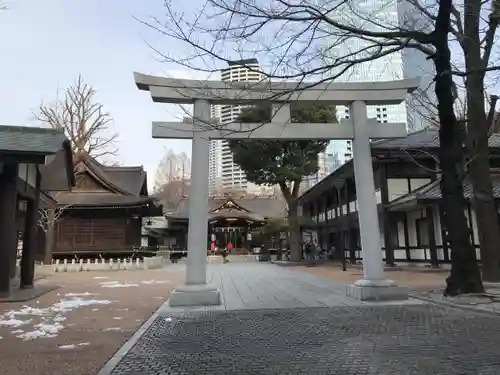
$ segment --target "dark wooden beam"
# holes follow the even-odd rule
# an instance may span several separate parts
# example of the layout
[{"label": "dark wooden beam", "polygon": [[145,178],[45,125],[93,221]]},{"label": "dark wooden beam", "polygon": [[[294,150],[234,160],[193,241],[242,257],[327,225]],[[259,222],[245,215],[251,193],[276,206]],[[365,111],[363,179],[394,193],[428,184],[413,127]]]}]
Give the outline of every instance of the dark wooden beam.
[{"label": "dark wooden beam", "polygon": [[23,236],[23,248],[21,262],[21,266],[20,285],[21,289],[26,289],[33,288],[34,282],[34,278],[35,262],[37,250],[37,235],[39,211],[41,176],[39,172],[37,174],[36,189],[35,187],[36,194],[34,199],[28,199],[25,221],[25,226]]},{"label": "dark wooden beam", "polygon": [[426,206],[426,221],[428,229],[429,244],[431,263],[431,267],[439,267],[439,262],[437,254],[437,250],[435,234],[434,221],[434,215],[432,206]]},{"label": "dark wooden beam", "polygon": [[0,239],[0,296],[8,296],[10,292],[10,279],[11,273],[12,257],[16,258],[17,250],[17,228],[16,223],[17,201],[17,190],[18,164],[11,162],[5,162],[0,178]]},{"label": "dark wooden beam", "polygon": [[45,164],[45,158],[47,154],[34,153],[26,152],[22,152],[16,153],[12,152],[0,151],[0,160],[5,163],[14,164],[24,163],[29,164]]},{"label": "dark wooden beam", "polygon": [[406,212],[403,212],[403,224],[404,234],[405,250],[407,261],[411,261],[411,254],[409,240],[408,218]]}]

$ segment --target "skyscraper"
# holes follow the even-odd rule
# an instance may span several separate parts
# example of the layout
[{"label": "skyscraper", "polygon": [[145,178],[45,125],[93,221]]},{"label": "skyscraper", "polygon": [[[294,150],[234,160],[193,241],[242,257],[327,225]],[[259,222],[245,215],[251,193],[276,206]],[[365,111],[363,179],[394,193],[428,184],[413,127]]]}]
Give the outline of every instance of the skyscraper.
[{"label": "skyscraper", "polygon": [[[222,190],[226,190],[250,192],[260,192],[262,189],[254,184],[248,182],[244,173],[234,162],[232,153],[228,146],[227,141],[219,140],[213,140],[210,142],[209,169],[209,185],[211,192]],[[221,81],[233,81],[257,83],[264,79],[264,75],[260,70],[258,60],[253,58],[231,62],[228,68],[221,70]],[[239,114],[245,106],[239,105],[212,105],[212,118],[218,121],[222,125],[236,121]]]},{"label": "skyscraper", "polygon": [[[417,77],[421,77],[421,89],[426,90],[427,96],[426,101],[435,102],[433,98],[432,80],[434,76],[434,67],[432,61],[426,59],[425,55],[416,49],[403,49],[402,51],[391,53],[374,60],[357,64],[353,66],[335,80],[339,82],[353,82],[386,81]],[[405,0],[360,0],[354,4],[350,2],[339,7],[336,11],[339,21],[375,31],[385,31],[384,26],[389,28],[410,27],[423,30],[429,27],[428,22],[422,14],[409,2]],[[408,98],[406,102],[398,105],[368,106],[367,111],[368,117],[383,123],[392,122],[406,123],[409,131],[414,131],[430,125],[429,119],[433,117],[432,110],[422,104],[422,98],[417,94]],[[340,44],[338,39],[329,41],[331,45],[326,47],[325,58],[327,62],[349,56],[351,60],[368,56],[377,50],[373,42],[360,39],[349,38]],[[352,141],[333,140],[327,148],[327,153],[337,153],[342,164],[352,158]],[[350,116],[348,107],[338,105],[337,114],[339,121]],[[333,70],[330,75],[335,77],[337,69]],[[358,14],[357,19],[351,19],[354,13]]]}]

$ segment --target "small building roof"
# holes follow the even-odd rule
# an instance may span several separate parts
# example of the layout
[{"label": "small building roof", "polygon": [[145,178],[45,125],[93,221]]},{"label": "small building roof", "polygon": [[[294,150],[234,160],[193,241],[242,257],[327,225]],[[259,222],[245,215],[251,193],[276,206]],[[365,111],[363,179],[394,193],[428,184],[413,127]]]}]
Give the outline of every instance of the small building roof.
[{"label": "small building roof", "polygon": [[[441,180],[436,180],[422,186],[415,190],[396,199],[389,203],[386,207],[394,211],[407,209],[405,208],[426,202],[440,200],[442,197],[440,186]],[[463,183],[464,197],[465,200],[473,200],[473,186],[470,178],[466,178]],[[495,199],[500,199],[500,175],[492,175],[493,195]]]},{"label": "small building roof", "polygon": [[86,154],[79,154],[75,159],[74,169],[79,173],[86,173],[102,185],[103,189],[95,191],[82,191],[77,188],[70,192],[64,192],[53,194],[59,205],[69,206],[72,208],[86,208],[97,207],[104,208],[121,207],[160,206],[155,197],[149,197],[147,189],[147,174],[142,166],[106,166],[98,162],[93,158]]},{"label": "small building roof", "polygon": [[[384,149],[386,150],[391,149],[401,149],[405,150],[410,149],[438,149],[440,144],[439,139],[439,131],[435,128],[428,127],[421,130],[409,134],[405,138],[393,139],[384,139],[373,141],[371,144],[373,149],[377,150]],[[494,133],[489,137],[489,148],[500,148],[500,134]]]},{"label": "small building roof", "polygon": [[[210,197],[208,214],[210,219],[233,217],[239,217],[257,221],[272,217],[283,217],[286,209],[286,203],[274,196],[246,196],[242,197]],[[174,218],[187,219],[189,215],[188,210],[188,206],[189,198],[186,197],[181,199],[176,211],[166,215]],[[230,211],[224,209],[218,210],[219,208],[223,208],[228,202],[232,202],[236,206],[234,210]]]},{"label": "small building roof", "polygon": [[[439,133],[437,128],[426,128],[409,134],[405,138],[395,139],[386,139],[376,140],[371,142],[371,148],[372,156],[376,158],[386,155],[390,155],[399,151],[404,151],[403,155],[413,151],[424,150],[433,151],[439,149]],[[321,194],[326,188],[331,186],[337,182],[341,183],[347,178],[352,178],[354,175],[353,160],[349,160],[318,183],[307,190],[299,197],[299,201],[309,200],[310,198]],[[489,146],[491,151],[496,150],[497,156],[500,151],[500,134],[494,133],[489,137]],[[425,152],[421,155],[425,156]]]},{"label": "small building roof", "polygon": [[0,125],[0,152],[23,153],[28,153],[48,155],[57,153],[58,151],[62,149],[64,142],[69,142],[67,138],[63,132],[55,129],[25,126],[14,126]]}]

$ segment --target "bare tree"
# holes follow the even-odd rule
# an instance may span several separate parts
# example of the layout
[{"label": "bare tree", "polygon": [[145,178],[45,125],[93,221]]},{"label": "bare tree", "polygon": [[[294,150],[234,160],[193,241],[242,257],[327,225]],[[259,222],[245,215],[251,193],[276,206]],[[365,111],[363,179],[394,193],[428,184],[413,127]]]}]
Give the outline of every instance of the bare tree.
[{"label": "bare tree", "polygon": [[189,184],[189,180],[176,179],[172,179],[159,188],[155,194],[155,196],[162,202],[165,212],[176,212],[182,200],[188,197]]},{"label": "bare tree", "polygon": [[85,83],[81,74],[76,81],[65,90],[62,99],[57,99],[54,103],[47,105],[41,104],[38,110],[34,115],[37,120],[55,129],[63,130],[72,143],[72,148],[74,155],[83,152],[103,162],[109,161],[108,158],[116,156],[117,153],[116,142],[118,134],[111,131],[110,127],[112,120],[109,112],[105,111],[104,106],[96,100],[96,90],[90,85]]},{"label": "bare tree", "polygon": [[164,157],[160,162],[156,171],[154,185],[154,193],[162,203],[166,211],[176,211],[181,201],[188,196],[190,173],[190,161],[185,153],[175,154],[172,150],[168,150]]}]

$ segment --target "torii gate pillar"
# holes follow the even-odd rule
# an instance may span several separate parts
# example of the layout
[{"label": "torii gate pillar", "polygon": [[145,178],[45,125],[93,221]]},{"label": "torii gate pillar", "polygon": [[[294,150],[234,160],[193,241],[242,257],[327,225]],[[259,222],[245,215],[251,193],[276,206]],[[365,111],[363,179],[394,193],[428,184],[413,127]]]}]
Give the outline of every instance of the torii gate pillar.
[{"label": "torii gate pillar", "polygon": [[[249,86],[243,83],[207,82],[161,78],[134,73],[138,89],[150,91],[153,101],[167,103],[194,104],[193,124],[153,122],[153,138],[183,138],[192,139],[192,176],[189,191],[189,216],[188,255],[185,285],[175,289],[169,300],[170,306],[219,305],[221,301],[219,289],[207,284],[206,275],[207,251],[209,143],[210,139],[234,139],[289,140],[312,139],[318,140],[353,139],[354,166],[363,259],[364,278],[346,287],[346,295],[361,300],[402,299],[407,298],[406,290],[385,277],[384,273],[371,153],[370,139],[385,138],[400,138],[406,136],[406,124],[381,124],[367,119],[366,104],[398,104],[404,101],[407,94],[418,87],[419,79],[384,82],[358,83],[318,85],[312,88],[295,83],[266,83]],[[210,104],[252,104],[259,102],[269,102],[273,104],[273,115],[270,124],[227,124],[222,128],[213,125],[210,116]],[[352,120],[343,121],[339,124],[301,124],[291,123],[290,102],[301,102],[350,105]]]}]

